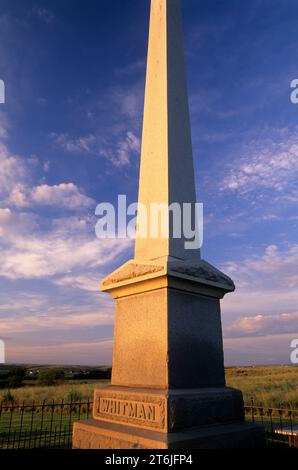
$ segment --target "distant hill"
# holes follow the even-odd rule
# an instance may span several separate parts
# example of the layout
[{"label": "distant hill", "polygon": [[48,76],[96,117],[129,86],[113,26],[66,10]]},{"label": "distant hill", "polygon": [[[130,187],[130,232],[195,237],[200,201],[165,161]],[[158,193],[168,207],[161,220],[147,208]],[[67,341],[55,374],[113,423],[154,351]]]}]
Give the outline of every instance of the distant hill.
[{"label": "distant hill", "polygon": [[34,371],[45,369],[58,369],[63,370],[66,372],[75,371],[73,372],[83,371],[81,370],[88,371],[100,370],[104,371],[109,370],[112,366],[102,365],[95,366],[81,365],[74,365],[52,364],[30,364],[14,363],[9,364],[0,364],[0,372],[2,370],[6,371],[12,368],[18,368],[18,367]]}]

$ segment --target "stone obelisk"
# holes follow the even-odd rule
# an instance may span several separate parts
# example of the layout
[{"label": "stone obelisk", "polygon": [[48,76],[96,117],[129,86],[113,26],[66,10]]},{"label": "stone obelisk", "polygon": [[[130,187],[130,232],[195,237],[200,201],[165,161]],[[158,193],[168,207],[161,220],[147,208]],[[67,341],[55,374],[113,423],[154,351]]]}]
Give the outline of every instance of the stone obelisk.
[{"label": "stone obelisk", "polygon": [[[176,238],[170,229],[168,236],[147,237],[137,235],[135,246],[135,257],[102,281],[101,289],[114,297],[116,305],[112,381],[111,386],[95,390],[93,420],[74,423],[73,448],[135,449],[140,448],[252,448],[264,446],[264,436],[262,428],[245,423],[242,393],[225,386],[220,300],[227,293],[236,289],[231,279],[201,258],[199,248],[187,249],[183,235]],[[150,204],[195,203],[196,197],[181,18],[180,0],[151,0],[151,11],[139,189],[139,202],[150,211]]]}]

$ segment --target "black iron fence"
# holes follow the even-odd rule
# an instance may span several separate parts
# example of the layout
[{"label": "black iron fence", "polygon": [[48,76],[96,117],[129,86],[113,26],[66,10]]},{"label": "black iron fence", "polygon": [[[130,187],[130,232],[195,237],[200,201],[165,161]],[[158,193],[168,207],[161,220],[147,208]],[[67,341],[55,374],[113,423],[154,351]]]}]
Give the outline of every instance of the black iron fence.
[{"label": "black iron fence", "polygon": [[274,407],[255,406],[253,398],[250,404],[245,406],[246,419],[256,423],[261,423],[265,428],[269,447],[270,446],[275,446],[280,445],[289,446],[294,448],[298,448],[298,409],[285,408],[281,407],[276,408]]},{"label": "black iron fence", "polygon": [[92,401],[86,400],[87,401],[65,402],[55,403],[55,401],[38,403],[34,402],[28,404],[24,402],[20,403],[0,403],[0,449],[19,449],[42,448],[71,448],[72,430],[73,422],[83,419],[88,419],[92,413]]},{"label": "black iron fence", "polygon": [[[92,412],[92,400],[63,402],[58,403],[45,401],[41,403],[31,402],[33,403],[4,402],[0,403],[0,449],[58,448],[70,448],[72,439],[72,428],[75,421],[91,418]],[[266,430],[269,446],[284,445],[282,446],[298,447],[298,410],[291,409],[255,406],[253,399],[250,404],[245,406],[246,419],[262,424]]]}]

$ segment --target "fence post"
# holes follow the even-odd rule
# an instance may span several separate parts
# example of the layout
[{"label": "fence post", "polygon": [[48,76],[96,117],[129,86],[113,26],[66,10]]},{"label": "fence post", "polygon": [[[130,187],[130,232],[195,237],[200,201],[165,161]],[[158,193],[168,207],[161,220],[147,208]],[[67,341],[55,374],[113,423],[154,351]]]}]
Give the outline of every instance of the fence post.
[{"label": "fence post", "polygon": [[254,424],[254,399],[255,398],[251,397],[251,415],[252,421]]}]

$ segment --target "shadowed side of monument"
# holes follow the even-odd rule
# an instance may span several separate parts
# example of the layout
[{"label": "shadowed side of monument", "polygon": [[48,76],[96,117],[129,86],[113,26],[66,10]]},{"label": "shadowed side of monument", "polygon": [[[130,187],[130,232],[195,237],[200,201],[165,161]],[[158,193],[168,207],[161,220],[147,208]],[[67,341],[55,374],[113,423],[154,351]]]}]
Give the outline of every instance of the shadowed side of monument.
[{"label": "shadowed side of monument", "polygon": [[[229,277],[201,258],[199,249],[187,249],[183,236],[176,239],[170,231],[167,237],[136,237],[135,257],[102,281],[101,288],[115,299],[115,322],[112,385],[95,391],[93,420],[74,423],[73,448],[118,449],[241,448],[257,448],[265,446],[264,429],[245,422],[242,392],[225,386],[225,381],[220,301],[226,293],[234,291],[234,283]],[[152,0],[149,39],[139,192],[139,202],[149,208],[150,204],[195,203],[196,196],[183,44],[180,0]]]}]

